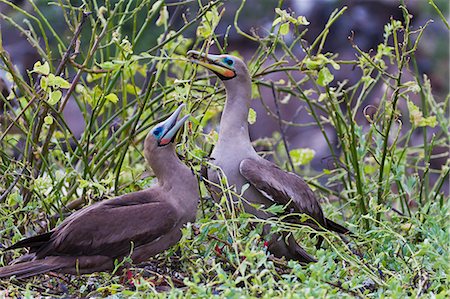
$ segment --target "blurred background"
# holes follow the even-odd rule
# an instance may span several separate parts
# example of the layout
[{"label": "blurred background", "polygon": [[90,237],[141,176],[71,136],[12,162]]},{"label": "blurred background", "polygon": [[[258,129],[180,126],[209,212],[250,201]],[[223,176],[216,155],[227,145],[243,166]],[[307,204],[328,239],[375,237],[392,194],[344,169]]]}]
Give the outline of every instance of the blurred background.
[{"label": "blurred background", "polygon": [[[340,18],[331,28],[330,35],[325,44],[323,52],[332,52],[338,54],[338,60],[355,60],[355,51],[347,38],[353,35],[353,41],[363,51],[376,50],[378,44],[382,43],[384,27],[392,19],[403,20],[403,14],[400,8],[401,1],[389,0],[352,0],[348,1],[328,0],[288,0],[283,2],[283,8],[297,16],[304,15],[310,23],[304,38],[307,43],[312,41],[323,29],[332,11],[343,6],[348,6],[345,16]],[[447,29],[432,7],[426,1],[416,0],[405,0],[410,13],[414,16],[412,26],[417,29],[429,20],[435,21],[428,25],[416,55],[419,71],[430,78],[435,98],[441,102],[449,93],[449,38]],[[10,54],[13,62],[24,78],[30,78],[27,70],[32,70],[34,63],[41,58],[28,40],[24,33],[13,27],[7,19],[10,18],[20,22],[21,15],[2,2],[0,9],[2,16],[0,23],[3,46]],[[264,37],[270,30],[278,1],[248,0],[244,6],[239,19],[239,26],[245,32],[251,32]],[[284,129],[290,149],[301,148],[313,148],[317,155],[312,164],[313,169],[319,170],[327,166],[328,148],[320,132],[314,127],[291,126]],[[258,45],[250,40],[237,33],[233,25],[235,13],[241,5],[241,1],[224,1],[222,7],[225,11],[215,33],[221,38],[228,34],[228,52],[236,51],[248,61]],[[273,112],[275,108],[271,89],[261,89],[261,98],[253,100],[253,107],[257,113],[257,123],[251,126],[251,139],[270,137],[280,129]],[[295,123],[303,124],[313,121],[300,101],[291,100],[282,106],[280,112],[283,119]],[[67,27],[59,7],[46,1],[34,1],[58,33],[64,33]],[[75,135],[81,135],[84,129],[84,121],[80,110],[75,101],[70,101],[64,111],[66,120]],[[197,3],[188,1],[182,6],[170,6],[174,1],[166,1],[175,28],[183,26],[183,19],[196,12]],[[147,50],[157,43],[156,39],[163,32],[161,27],[149,26],[142,41],[135,47],[135,53]],[[361,76],[361,71],[352,67],[343,65],[339,71],[334,71],[335,82],[348,80],[349,84],[358,80]],[[370,93],[368,105],[375,105],[383,92],[383,86],[379,85]],[[8,82],[0,69],[0,87],[5,98],[8,94]],[[26,11],[32,9],[32,4],[24,0],[15,0],[11,2]],[[445,15],[448,16],[449,2],[445,0],[434,1]],[[260,79],[272,81],[283,79],[283,73],[277,73]],[[431,161],[436,169],[445,162],[446,156]],[[413,144],[424,142],[419,129],[413,138]],[[195,27],[191,27],[184,35],[195,39]],[[300,59],[305,55],[300,47],[293,50]],[[80,6],[82,1],[70,1],[75,6]],[[56,47],[55,40],[48,40],[51,46]],[[124,28],[123,36],[127,35],[127,31],[133,28]],[[411,70],[406,70],[405,82]],[[444,147],[440,149],[444,153],[449,149]],[[214,52],[214,45],[210,51]]]}]

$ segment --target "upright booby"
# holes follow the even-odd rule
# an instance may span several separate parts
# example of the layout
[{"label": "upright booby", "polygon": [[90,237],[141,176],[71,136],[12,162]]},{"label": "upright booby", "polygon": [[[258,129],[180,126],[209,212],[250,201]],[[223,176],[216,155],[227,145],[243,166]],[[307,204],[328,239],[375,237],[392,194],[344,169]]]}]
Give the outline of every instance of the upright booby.
[{"label": "upright booby", "polygon": [[166,120],[156,125],[149,133],[145,140],[144,147],[145,157],[158,179],[158,183],[152,188],[124,195],[97,203],[76,212],[63,221],[58,227],[49,232],[22,240],[8,248],[6,250],[27,247],[31,250],[26,261],[0,268],[0,279],[14,275],[19,279],[51,271],[72,274],[81,274],[113,270],[115,259],[120,261],[131,253],[132,262],[139,263],[167,249],[178,242],[182,235],[181,230],[184,224],[195,220],[199,197],[197,181],[190,169],[178,159],[173,142],[174,137],[189,115],[184,116],[181,120],[176,121],[184,105],[182,105]]},{"label": "upright booby", "polygon": [[[286,206],[288,212],[308,214],[312,219],[304,223],[318,229],[323,228],[344,234],[349,232],[346,228],[326,218],[313,192],[301,177],[293,173],[284,171],[273,163],[264,159],[257,154],[250,141],[248,126],[248,114],[251,97],[251,79],[246,64],[239,58],[229,55],[216,55],[206,54],[195,51],[189,51],[188,56],[192,62],[200,65],[214,72],[223,82],[227,96],[225,106],[221,117],[218,141],[211,154],[211,162],[223,171],[227,178],[229,185],[234,185],[239,192],[244,184],[250,183],[250,187],[245,190],[243,197],[251,203],[268,207],[275,203]],[[299,246],[291,234],[283,234],[285,236],[273,235],[268,246],[269,251],[278,257],[284,257],[306,263],[316,261],[303,248]],[[265,219],[274,216],[243,202],[246,211],[253,214],[259,218]],[[208,169],[208,179],[215,183],[219,183],[219,173],[213,169]]]}]

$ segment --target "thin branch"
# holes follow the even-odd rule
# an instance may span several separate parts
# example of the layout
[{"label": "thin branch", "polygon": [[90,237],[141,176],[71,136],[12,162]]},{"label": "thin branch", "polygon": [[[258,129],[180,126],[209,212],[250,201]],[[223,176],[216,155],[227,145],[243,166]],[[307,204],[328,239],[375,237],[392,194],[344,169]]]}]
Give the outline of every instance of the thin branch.
[{"label": "thin branch", "polygon": [[295,170],[293,162],[289,152],[289,150],[286,139],[284,130],[283,129],[282,120],[281,118],[279,106],[278,99],[275,88],[274,82],[272,80],[271,85],[271,87],[275,105],[277,117],[278,121],[279,129],[281,135],[288,159],[292,172],[296,173],[295,172]]},{"label": "thin branch", "polygon": [[26,168],[23,168],[20,174],[17,174],[15,179],[5,191],[1,194],[0,199],[0,203],[4,201],[9,193],[11,192],[14,187],[15,187],[19,180],[22,176],[25,171]]},{"label": "thin branch", "polygon": [[[55,75],[60,75],[69,60],[71,50],[75,46],[76,42],[79,38],[84,24],[88,17],[92,13],[88,12],[82,12],[82,18],[76,29],[71,41],[62,58],[57,68],[56,67]],[[35,156],[32,151],[32,146],[38,142],[39,135],[43,125],[44,120],[43,116],[47,115],[50,108],[47,106],[45,106],[40,114],[43,117],[39,117],[38,121],[35,121],[33,126],[32,131],[33,142],[29,142],[28,155],[28,162],[30,166],[35,158]],[[44,144],[42,148],[42,154],[47,150],[51,135],[56,127],[56,123],[54,123],[50,126],[47,137]],[[32,178],[35,178],[39,176],[40,169],[44,160],[40,158],[35,166],[35,170],[32,174]],[[24,195],[24,203],[27,204],[31,198],[31,192],[26,191],[23,187],[22,192]],[[75,87],[73,83],[77,81],[73,80],[71,88],[73,91]],[[42,89],[37,86],[37,94]],[[33,102],[36,97],[33,97],[30,102]],[[67,101],[67,93],[65,98]]]}]

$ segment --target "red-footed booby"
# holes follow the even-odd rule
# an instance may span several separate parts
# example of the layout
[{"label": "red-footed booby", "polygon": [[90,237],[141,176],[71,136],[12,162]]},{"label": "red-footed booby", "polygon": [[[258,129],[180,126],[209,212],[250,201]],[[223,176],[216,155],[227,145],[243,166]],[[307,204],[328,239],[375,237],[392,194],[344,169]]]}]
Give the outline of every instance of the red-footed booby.
[{"label": "red-footed booby", "polygon": [[[293,173],[287,172],[281,169],[273,163],[264,159],[257,154],[250,141],[248,126],[248,114],[251,97],[251,79],[246,64],[239,58],[229,55],[216,55],[206,54],[195,51],[188,51],[188,57],[194,62],[214,72],[222,81],[225,87],[227,96],[225,106],[221,117],[218,141],[211,154],[212,164],[220,168],[226,176],[230,186],[234,185],[239,192],[244,184],[250,183],[250,187],[245,190],[243,197],[252,204],[262,205],[267,208],[274,203],[287,206],[287,212],[294,213],[303,213],[308,215],[314,220],[309,220],[304,223],[319,230],[323,228],[343,234],[350,232],[346,228],[326,218],[313,192],[301,177]],[[278,257],[284,257],[306,263],[316,261],[304,249],[299,246],[291,234],[283,234],[285,236],[273,235],[269,243],[269,251]],[[246,211],[253,214],[259,218],[265,219],[274,216],[243,202]],[[215,183],[219,183],[219,175],[216,170],[208,169],[208,179]],[[289,221],[299,221],[291,218],[290,216]],[[264,228],[266,234],[269,228]]]},{"label": "red-footed booby", "polygon": [[76,212],[63,221],[58,227],[47,233],[22,240],[8,248],[6,250],[27,247],[31,250],[26,261],[0,268],[0,278],[13,276],[23,278],[51,271],[72,274],[81,274],[114,270],[114,260],[120,261],[131,253],[132,262],[139,263],[167,249],[178,242],[182,236],[181,229],[186,223],[195,221],[199,198],[197,181],[190,169],[178,159],[173,142],[174,137],[189,115],[184,116],[181,120],[176,121],[182,109],[183,104],[166,120],[158,124],[150,131],[145,140],[144,149],[145,157],[158,179],[158,183],[149,189],[127,194],[91,205]]}]

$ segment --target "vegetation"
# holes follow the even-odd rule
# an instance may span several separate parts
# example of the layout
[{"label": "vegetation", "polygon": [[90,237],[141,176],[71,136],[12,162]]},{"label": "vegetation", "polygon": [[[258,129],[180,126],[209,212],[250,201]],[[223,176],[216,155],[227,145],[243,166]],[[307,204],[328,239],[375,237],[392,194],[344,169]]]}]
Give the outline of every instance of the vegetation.
[{"label": "vegetation", "polygon": [[[436,149],[449,149],[449,95],[437,101],[432,92],[432,82],[418,71],[415,54],[429,23],[413,29],[407,6],[401,5],[405,20],[392,20],[384,27],[384,41],[373,51],[365,52],[349,37],[355,52],[354,60],[342,60],[336,53],[323,53],[323,46],[335,21],[346,16],[346,7],[333,11],[323,32],[307,44],[302,38],[310,22],[281,8],[274,12],[272,29],[262,36],[242,31],[238,25],[245,0],[236,12],[223,12],[220,1],[190,3],[190,14],[184,14],[185,2],[167,3],[163,1],[90,1],[76,7],[68,1],[34,4],[30,12],[7,1],[0,0],[16,12],[13,17],[0,13],[1,18],[21,31],[42,57],[25,76],[17,71],[0,40],[0,64],[13,86],[11,93],[0,97],[4,111],[0,129],[0,198],[1,244],[7,246],[21,239],[53,228],[74,209],[111,197],[151,186],[153,181],[142,155],[143,141],[150,127],[165,117],[181,102],[192,115],[189,125],[180,136],[178,151],[197,176],[218,136],[214,129],[225,98],[224,90],[214,76],[188,62],[184,55],[190,49],[208,50],[213,43],[221,52],[227,52],[228,34],[216,35],[216,29],[224,13],[235,13],[234,26],[239,34],[258,45],[248,65],[253,78],[254,99],[264,90],[272,90],[277,106],[294,100],[305,104],[314,121],[306,125],[320,129],[332,155],[333,165],[318,174],[306,166],[314,155],[306,149],[287,150],[282,128],[296,124],[280,119],[280,132],[262,142],[267,150],[262,153],[287,169],[303,175],[315,190],[327,215],[351,228],[355,235],[346,241],[331,233],[320,232],[325,239],[323,249],[315,250],[312,229],[272,219],[264,221],[244,213],[224,200],[233,192],[224,184],[224,199],[221,204],[212,203],[203,181],[201,187],[202,200],[196,222],[186,227],[180,243],[145,266],[133,268],[135,275],[132,281],[123,281],[121,275],[104,273],[75,277],[43,275],[26,280],[0,280],[1,296],[52,295],[138,297],[258,297],[269,298],[370,297],[421,297],[445,298],[450,295],[448,257],[450,238],[448,225],[449,199],[444,189],[449,173],[448,154],[444,165],[432,169],[430,161],[437,158]],[[291,230],[319,261],[307,266],[268,257],[261,228],[267,222],[277,230]],[[81,136],[74,135],[62,114],[69,101],[75,101],[82,113],[85,129]],[[357,82],[336,82],[333,73],[345,65],[351,65],[362,74]],[[53,27],[45,11],[49,5],[63,15],[67,33]],[[384,90],[377,103],[367,102],[372,91],[382,85]],[[0,263],[4,265],[24,252],[2,253]],[[273,82],[264,77],[279,72],[285,79]],[[157,35],[157,42],[148,45],[143,42],[146,35]],[[412,135],[423,135],[421,144],[412,144]],[[178,15],[185,21],[180,27],[173,22]],[[195,40],[185,37],[188,31],[197,33]],[[302,49],[306,55],[299,59],[297,49]],[[273,117],[279,117],[279,111],[270,111]],[[269,208],[280,212],[284,207]],[[448,24],[444,17],[436,20]],[[433,9],[440,10],[431,0]],[[333,142],[337,134],[338,146]]]}]

